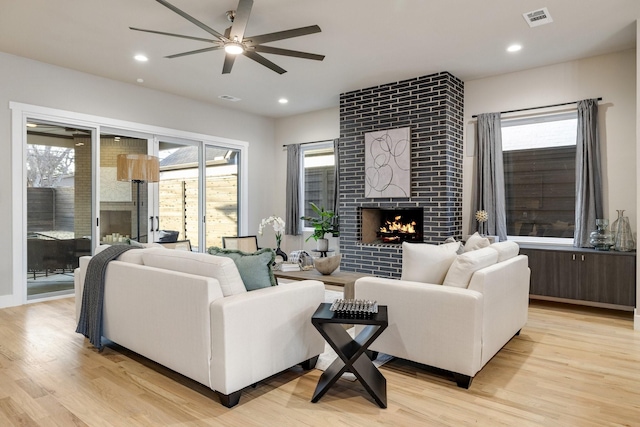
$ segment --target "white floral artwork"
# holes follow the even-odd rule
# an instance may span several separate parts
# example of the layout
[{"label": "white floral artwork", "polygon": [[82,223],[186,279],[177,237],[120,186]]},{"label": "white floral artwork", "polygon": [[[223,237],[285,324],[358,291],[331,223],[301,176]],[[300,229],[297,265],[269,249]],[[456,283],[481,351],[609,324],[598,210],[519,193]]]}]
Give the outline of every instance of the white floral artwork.
[{"label": "white floral artwork", "polygon": [[113,167],[100,167],[100,202],[132,202],[132,186],[131,182],[122,182],[117,180],[117,168]]},{"label": "white floral artwork", "polygon": [[372,198],[410,197],[410,189],[411,173],[410,168],[411,158],[410,127],[401,128],[365,133],[365,197]]}]

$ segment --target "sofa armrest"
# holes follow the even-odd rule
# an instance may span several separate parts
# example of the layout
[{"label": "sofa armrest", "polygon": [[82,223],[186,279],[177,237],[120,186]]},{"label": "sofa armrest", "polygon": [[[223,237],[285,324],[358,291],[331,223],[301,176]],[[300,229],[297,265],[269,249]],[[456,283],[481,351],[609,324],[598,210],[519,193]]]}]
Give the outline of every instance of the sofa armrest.
[{"label": "sofa armrest", "polygon": [[528,266],[528,256],[521,255],[475,272],[468,287],[483,294],[484,314],[483,323],[483,366],[526,324],[528,316],[530,273]]},{"label": "sofa armrest", "polygon": [[324,340],[311,324],[311,316],[324,300],[324,283],[313,280],[305,280],[257,290],[224,298],[211,303],[212,358],[211,363],[211,388],[225,394],[229,394],[322,353],[324,349]]},{"label": "sofa armrest", "polygon": [[389,326],[371,346],[370,349],[398,357],[472,376],[480,369],[482,332],[483,295],[477,291],[440,285],[373,277],[366,277],[357,280],[355,284],[355,296],[359,299],[376,300],[379,304],[388,306]]}]

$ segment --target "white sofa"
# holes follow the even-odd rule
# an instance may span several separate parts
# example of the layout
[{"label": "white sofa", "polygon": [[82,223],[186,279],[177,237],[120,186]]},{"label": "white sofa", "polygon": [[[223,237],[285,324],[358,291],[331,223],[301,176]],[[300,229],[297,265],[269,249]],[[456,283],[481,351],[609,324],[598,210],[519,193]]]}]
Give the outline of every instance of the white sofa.
[{"label": "white sofa", "polygon": [[355,295],[357,299],[376,300],[379,304],[388,306],[389,326],[369,348],[374,351],[450,371],[459,387],[468,388],[474,376],[513,336],[518,334],[527,321],[530,274],[527,256],[518,255],[519,247],[513,242],[502,242],[461,254],[455,253],[460,243],[451,243],[443,245],[403,244],[403,270],[401,280],[367,277],[356,280]]},{"label": "white sofa", "polygon": [[[103,337],[209,387],[217,392],[223,405],[231,407],[238,403],[242,389],[299,363],[306,369],[312,369],[318,356],[324,349],[324,340],[311,324],[311,316],[324,298],[324,284],[318,281],[304,281],[254,290],[237,289],[238,271],[233,261],[228,258],[161,248],[147,248],[127,251],[109,264],[106,271],[103,311]],[[75,291],[77,317],[80,312],[85,274],[90,257],[82,257],[75,275]],[[217,279],[203,274],[212,273]]]}]

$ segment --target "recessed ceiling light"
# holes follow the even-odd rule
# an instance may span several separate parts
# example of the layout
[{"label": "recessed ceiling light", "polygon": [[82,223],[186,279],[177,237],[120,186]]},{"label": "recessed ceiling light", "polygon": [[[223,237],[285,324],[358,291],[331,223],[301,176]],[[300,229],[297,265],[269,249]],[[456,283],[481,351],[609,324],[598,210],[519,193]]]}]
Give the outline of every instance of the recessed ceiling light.
[{"label": "recessed ceiling light", "polygon": [[277,101],[281,104],[286,104],[288,103],[288,99],[284,98],[281,98]]},{"label": "recessed ceiling light", "polygon": [[27,123],[26,126],[32,128],[38,127],[37,126],[37,124],[33,123]]},{"label": "recessed ceiling light", "polygon": [[518,44],[512,44],[514,45],[510,45],[507,49],[507,51],[512,53],[515,52],[520,51],[522,48],[522,46]]},{"label": "recessed ceiling light", "polygon": [[139,83],[144,83],[144,80],[142,78],[138,78],[136,81]]},{"label": "recessed ceiling light", "polygon": [[138,54],[134,56],[134,59],[140,62],[147,62],[148,60],[148,58],[144,55],[140,54]]},{"label": "recessed ceiling light", "polygon": [[233,102],[237,102],[241,100],[242,99],[229,95],[221,95],[217,98],[224,100]]}]

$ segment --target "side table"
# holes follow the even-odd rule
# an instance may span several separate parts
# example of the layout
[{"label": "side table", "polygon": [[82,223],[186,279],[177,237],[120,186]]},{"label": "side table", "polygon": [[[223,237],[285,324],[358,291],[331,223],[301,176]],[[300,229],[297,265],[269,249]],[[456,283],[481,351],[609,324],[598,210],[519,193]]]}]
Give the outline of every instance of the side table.
[{"label": "side table", "polygon": [[[336,352],[338,356],[323,373],[320,378],[311,401],[315,404],[341,376],[345,372],[352,372],[381,408],[387,408],[386,379],[375,366],[366,354],[366,350],[384,330],[388,325],[387,306],[378,306],[378,312],[372,318],[364,319],[335,317],[334,312],[330,311],[331,303],[322,303],[311,318],[312,323],[329,344]],[[368,325],[353,339],[344,328],[342,324],[349,324]]]},{"label": "side table", "polygon": [[315,250],[311,250],[311,252],[316,253],[320,253],[320,256],[321,258],[329,256],[328,255],[328,253],[332,253],[336,251],[333,249],[329,249],[325,251]]}]

